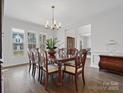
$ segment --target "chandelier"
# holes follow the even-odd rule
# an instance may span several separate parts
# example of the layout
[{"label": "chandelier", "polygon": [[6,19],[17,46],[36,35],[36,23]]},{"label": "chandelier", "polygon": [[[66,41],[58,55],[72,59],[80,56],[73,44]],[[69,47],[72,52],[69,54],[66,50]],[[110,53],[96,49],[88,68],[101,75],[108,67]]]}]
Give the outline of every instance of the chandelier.
[{"label": "chandelier", "polygon": [[52,10],[52,20],[50,21],[46,21],[45,28],[53,30],[59,30],[61,27],[61,23],[56,21],[54,17],[54,12],[55,6],[51,6]]}]

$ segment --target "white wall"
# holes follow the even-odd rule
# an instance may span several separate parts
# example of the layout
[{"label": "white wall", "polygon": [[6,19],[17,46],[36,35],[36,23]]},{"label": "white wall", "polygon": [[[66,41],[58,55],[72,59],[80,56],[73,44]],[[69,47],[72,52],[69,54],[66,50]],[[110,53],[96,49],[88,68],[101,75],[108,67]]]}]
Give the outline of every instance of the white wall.
[{"label": "white wall", "polygon": [[[109,40],[114,40],[118,43],[116,49],[116,51],[113,51],[113,55],[123,55],[123,25],[122,27],[123,23],[123,8],[119,6],[118,7],[110,9],[111,10],[105,11],[103,12],[93,16],[91,16],[85,19],[82,19],[82,26],[86,24],[91,24],[91,46],[92,56],[91,60],[92,62],[91,66],[96,67],[98,67],[99,57],[98,55],[103,54],[108,54],[106,55],[110,54],[106,47],[106,43],[107,44]],[[78,38],[77,39],[78,41]]]},{"label": "white wall", "polygon": [[91,24],[86,24],[88,25],[84,25],[78,28],[78,33],[82,35],[90,35],[91,33]]},{"label": "white wall", "polygon": [[92,35],[91,35],[92,37],[91,38],[93,43],[92,44],[92,48],[95,53],[95,51],[98,52],[109,52],[106,49],[106,44],[107,44],[109,40],[114,40],[118,42],[118,46],[116,51],[114,52],[118,52],[122,53],[123,45],[122,46],[123,42],[122,43],[123,38],[122,33],[123,35],[122,26],[122,11],[121,11],[117,9],[116,10],[110,11],[109,11],[106,13],[102,14],[96,18],[95,18],[93,22],[94,22],[92,26]]},{"label": "white wall", "polygon": [[91,35],[92,51],[93,58],[92,60],[92,64],[90,65],[97,67],[98,67],[99,58],[98,55],[103,54],[107,54],[107,55],[111,53],[108,51],[106,46],[109,41],[109,40],[113,40],[117,42],[117,46],[115,51],[113,51],[112,55],[123,55],[123,26],[122,28],[123,23],[121,22],[123,22],[122,9],[121,7],[117,7],[117,8],[111,10],[104,13],[102,13],[99,15],[93,18],[94,20],[91,21],[92,25],[91,27],[92,31]]},{"label": "white wall", "polygon": [[[24,21],[18,20],[17,19],[5,16],[4,19],[3,34],[4,32],[3,39],[3,43],[2,47],[3,49],[3,62],[4,60],[3,66],[8,66],[20,64],[26,63],[28,62],[27,49],[28,48],[27,41],[27,32],[32,32],[36,33],[37,39],[37,47],[39,47],[39,42],[38,44],[39,37],[39,33],[41,33],[45,34],[49,36],[51,36],[55,33],[51,31],[48,31],[41,26],[36,24],[30,23]],[[25,31],[24,46],[24,55],[22,56],[14,56],[13,53],[12,38],[12,28],[16,28],[21,29]]]},{"label": "white wall", "polygon": [[77,39],[76,40],[77,36],[76,34],[78,33],[76,33],[77,29],[75,29],[67,30],[63,28],[64,29],[62,29],[59,31],[57,31],[57,38],[59,41],[60,47],[59,48],[65,47],[66,49],[67,45],[67,38],[68,36],[71,37],[75,38],[75,47],[77,47],[77,43],[76,45]]},{"label": "white wall", "polygon": [[65,34],[66,34],[64,29],[63,28],[61,29],[56,32],[58,34],[56,34],[58,42],[57,47],[60,48],[66,47],[66,39]]}]

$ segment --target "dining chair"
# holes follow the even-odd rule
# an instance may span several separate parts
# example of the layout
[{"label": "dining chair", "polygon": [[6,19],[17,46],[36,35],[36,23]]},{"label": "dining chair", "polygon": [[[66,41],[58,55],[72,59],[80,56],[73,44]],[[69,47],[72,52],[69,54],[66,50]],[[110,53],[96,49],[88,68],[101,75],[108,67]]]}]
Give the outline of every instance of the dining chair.
[{"label": "dining chair", "polygon": [[[39,56],[41,60],[43,63],[42,62],[42,67],[41,71],[45,72],[44,73],[44,81],[45,85],[45,89],[46,91],[48,87],[48,83],[49,75],[51,75],[57,73],[59,73],[59,69],[58,66],[53,64],[49,63],[48,55],[47,51],[43,51],[38,53],[41,54]],[[42,76],[41,77],[42,79]]]},{"label": "dining chair", "polygon": [[44,57],[43,53],[45,50],[41,48],[39,48],[38,50],[37,48],[38,56],[38,66],[39,70],[38,73],[39,71],[38,76],[38,82],[39,80],[41,84],[42,82],[43,70],[43,64],[44,62],[43,63],[44,59],[43,55]]},{"label": "dining chair", "polygon": [[[78,51],[78,49],[74,48],[68,48],[67,51],[67,55],[68,57],[72,57],[76,56],[76,55]],[[74,64],[76,62],[73,60],[71,61],[69,61],[64,64]]]},{"label": "dining chair", "polygon": [[31,51],[31,56],[32,68],[32,76],[35,77],[36,70],[38,67],[38,53],[36,48],[32,48]]},{"label": "dining chair", "polygon": [[29,65],[29,73],[30,73],[32,62],[32,58],[31,60],[32,56],[31,51],[29,50],[27,50],[28,57]]},{"label": "dining chair", "polygon": [[76,91],[78,91],[77,85],[77,81],[78,75],[82,74],[83,83],[85,86],[84,72],[84,68],[86,60],[87,54],[87,50],[85,49],[81,49],[81,50],[77,52],[75,60],[75,64],[66,64],[64,65],[63,76],[63,80],[64,78],[64,73],[67,73],[72,75],[75,76],[75,79]]},{"label": "dining chair", "polygon": [[60,49],[59,49],[58,53],[60,57],[66,56],[69,57],[76,56],[76,54],[78,51],[78,49],[74,48],[62,48]]},{"label": "dining chair", "polygon": [[62,57],[66,57],[67,55],[67,48],[62,48],[58,50],[58,56],[62,58]]},{"label": "dining chair", "polygon": [[77,54],[78,50],[77,48],[68,48],[67,51],[67,55],[70,56],[75,56]]},{"label": "dining chair", "polygon": [[43,57],[42,59],[41,54],[45,51],[41,48],[35,48],[33,49],[32,50],[32,64],[33,62],[32,69],[32,74],[34,78],[35,76],[36,70],[38,70],[38,80],[41,84],[42,82],[43,68]]}]

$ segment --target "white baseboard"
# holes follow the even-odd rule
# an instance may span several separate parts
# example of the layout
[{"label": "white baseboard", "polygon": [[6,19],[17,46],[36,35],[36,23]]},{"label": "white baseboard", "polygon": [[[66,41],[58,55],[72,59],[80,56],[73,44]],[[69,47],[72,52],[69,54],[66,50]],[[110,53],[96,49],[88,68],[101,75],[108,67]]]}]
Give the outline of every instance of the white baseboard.
[{"label": "white baseboard", "polygon": [[99,66],[95,64],[91,64],[90,67],[97,68],[99,68]]},{"label": "white baseboard", "polygon": [[30,63],[22,63],[24,64],[19,64],[7,66],[4,66],[3,69],[14,67],[21,66],[29,64]]}]

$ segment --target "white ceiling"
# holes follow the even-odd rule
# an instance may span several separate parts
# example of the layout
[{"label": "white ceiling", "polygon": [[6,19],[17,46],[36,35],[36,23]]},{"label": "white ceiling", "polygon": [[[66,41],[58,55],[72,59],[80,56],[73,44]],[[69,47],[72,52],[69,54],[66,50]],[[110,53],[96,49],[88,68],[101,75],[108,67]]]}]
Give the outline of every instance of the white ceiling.
[{"label": "white ceiling", "polygon": [[50,20],[51,18],[51,5],[55,5],[56,6],[55,11],[55,16],[56,20],[60,21],[64,25],[71,25],[71,24],[75,25],[82,22],[80,20],[89,16],[91,16],[107,10],[118,6],[122,6],[122,4],[123,0],[4,0],[4,12],[6,16],[9,16],[17,18],[23,20],[31,22],[38,24],[45,24],[46,20]]}]

